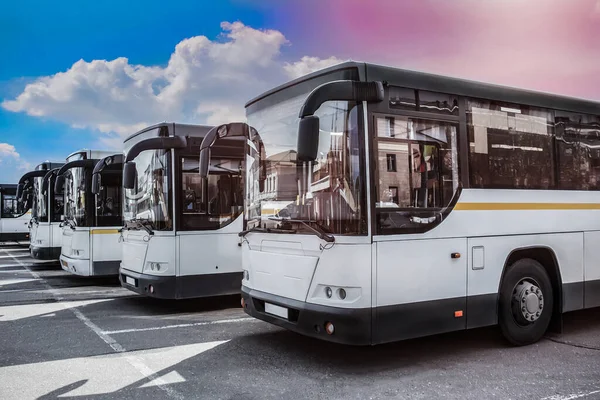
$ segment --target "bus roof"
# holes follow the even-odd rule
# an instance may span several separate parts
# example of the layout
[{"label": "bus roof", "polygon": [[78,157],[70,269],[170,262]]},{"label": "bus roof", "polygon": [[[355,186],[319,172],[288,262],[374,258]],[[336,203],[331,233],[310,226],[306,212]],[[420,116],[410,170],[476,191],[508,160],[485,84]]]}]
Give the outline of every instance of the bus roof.
[{"label": "bus roof", "polygon": [[346,61],[290,81],[264,93],[246,103],[246,107],[272,94],[304,81],[342,69],[357,68],[361,76],[366,76],[368,80],[386,81],[390,84],[415,89],[433,91],[462,96],[549,108],[560,110],[596,114],[600,115],[600,102],[550,93],[499,85],[446,76],[439,75],[377,64],[351,61]]},{"label": "bus roof", "polygon": [[153,125],[149,126],[127,137],[124,141],[125,142],[133,138],[146,132],[154,129],[159,127],[166,126],[172,128],[168,131],[174,135],[172,136],[194,136],[203,137],[214,126],[207,125],[193,124],[189,124],[170,122],[163,122]]}]

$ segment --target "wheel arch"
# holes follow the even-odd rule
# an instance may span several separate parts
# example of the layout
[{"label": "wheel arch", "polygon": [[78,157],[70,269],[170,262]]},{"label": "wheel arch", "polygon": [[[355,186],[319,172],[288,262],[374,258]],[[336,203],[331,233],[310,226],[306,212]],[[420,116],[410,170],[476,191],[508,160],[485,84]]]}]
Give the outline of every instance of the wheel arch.
[{"label": "wheel arch", "polygon": [[552,316],[549,329],[554,332],[558,333],[562,332],[562,321],[563,299],[562,280],[559,263],[554,251],[550,246],[537,245],[533,246],[529,246],[513,249],[508,255],[505,260],[502,272],[498,286],[498,293],[500,293],[501,287],[507,268],[520,259],[533,259],[541,264],[549,276],[552,286],[554,301]]}]

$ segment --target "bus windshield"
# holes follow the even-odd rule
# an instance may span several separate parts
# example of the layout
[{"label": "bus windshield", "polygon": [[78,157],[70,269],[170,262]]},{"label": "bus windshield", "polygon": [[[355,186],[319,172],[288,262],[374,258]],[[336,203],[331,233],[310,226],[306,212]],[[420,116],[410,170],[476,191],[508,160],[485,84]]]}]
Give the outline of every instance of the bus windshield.
[{"label": "bus windshield", "polygon": [[142,220],[149,224],[153,230],[172,230],[172,208],[170,204],[171,182],[170,176],[171,172],[171,150],[152,150],[140,153],[135,159],[137,176],[134,189],[125,189],[124,204],[124,215],[125,221]]},{"label": "bus windshield", "polygon": [[48,222],[48,215],[47,210],[48,210],[46,197],[42,192],[42,187],[43,177],[37,177],[32,179],[34,180],[33,188],[32,217],[36,222]]},{"label": "bus windshield", "polygon": [[320,134],[317,160],[313,162],[296,162],[297,135],[299,119],[298,113],[313,86],[308,84],[307,90],[300,95],[247,114],[248,122],[257,132],[257,136],[248,142],[245,216],[248,228],[288,228],[298,232],[310,230],[309,224],[328,234],[351,235],[367,234],[364,185],[365,177],[359,142],[364,133],[358,118],[363,107],[353,102],[341,101],[330,101],[323,104],[314,114],[320,118]]},{"label": "bus windshield", "polygon": [[65,219],[76,226],[86,226],[87,217],[86,210],[86,169],[79,167],[68,169],[65,175],[64,191],[65,207]]}]

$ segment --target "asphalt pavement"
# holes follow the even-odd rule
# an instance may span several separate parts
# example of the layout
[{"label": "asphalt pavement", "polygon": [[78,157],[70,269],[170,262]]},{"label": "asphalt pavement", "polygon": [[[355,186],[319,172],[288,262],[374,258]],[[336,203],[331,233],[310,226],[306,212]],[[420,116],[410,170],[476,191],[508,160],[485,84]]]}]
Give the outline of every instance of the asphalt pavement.
[{"label": "asphalt pavement", "polygon": [[241,309],[239,296],[183,301],[163,301],[142,297],[120,287],[117,278],[81,278],[62,271],[57,263],[32,261],[26,246],[0,244],[0,399],[98,398],[195,399],[540,399],[550,400],[600,399],[600,309],[566,314],[563,334],[548,336],[537,344],[525,347],[511,347],[501,336],[496,327],[454,333],[371,347],[356,347],[337,345],[301,336],[248,317]]}]

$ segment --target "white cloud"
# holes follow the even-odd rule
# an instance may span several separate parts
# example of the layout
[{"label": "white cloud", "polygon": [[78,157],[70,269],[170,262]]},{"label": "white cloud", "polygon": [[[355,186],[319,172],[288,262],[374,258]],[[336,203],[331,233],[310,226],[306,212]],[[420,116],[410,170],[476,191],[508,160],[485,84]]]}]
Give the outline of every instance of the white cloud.
[{"label": "white cloud", "polygon": [[21,156],[16,150],[15,146],[8,143],[0,143],[0,164],[2,167],[3,173],[11,169],[21,171],[29,171],[31,168],[31,163],[24,160]]},{"label": "white cloud", "polygon": [[14,146],[7,143],[0,143],[0,159],[7,157],[11,157],[15,159],[19,159],[20,157],[19,153],[16,150]]},{"label": "white cloud", "polygon": [[324,60],[308,56],[290,64],[280,59],[280,49],[289,43],[281,32],[274,30],[257,30],[238,22],[222,22],[222,35],[214,41],[202,36],[187,38],[177,44],[165,67],[130,64],[128,58],[122,57],[112,60],[79,61],[66,71],[40,78],[26,86],[22,93],[14,99],[3,101],[2,106],[7,110],[57,120],[77,128],[90,128],[101,132],[100,143],[118,149],[123,137],[151,124],[166,121],[215,124],[233,120],[245,120],[244,103],[262,92],[295,76],[337,62],[334,57]]},{"label": "white cloud", "polygon": [[317,57],[304,56],[301,60],[293,63],[287,63],[283,66],[289,78],[294,79],[315,71],[337,64],[343,61],[333,56],[326,59],[321,59]]}]

